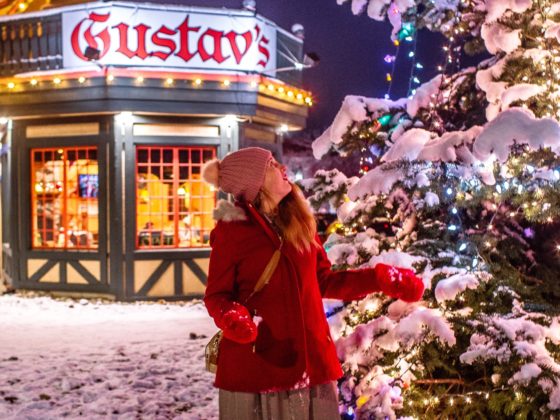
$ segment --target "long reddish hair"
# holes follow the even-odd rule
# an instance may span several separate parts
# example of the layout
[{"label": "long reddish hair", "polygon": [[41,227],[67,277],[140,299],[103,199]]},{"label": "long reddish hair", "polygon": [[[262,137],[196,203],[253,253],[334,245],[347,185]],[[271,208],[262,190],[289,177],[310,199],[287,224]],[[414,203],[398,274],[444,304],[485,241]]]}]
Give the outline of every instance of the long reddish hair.
[{"label": "long reddish hair", "polygon": [[[297,185],[292,184],[292,189],[290,193],[280,201],[275,212],[274,221],[277,226],[280,230],[285,241],[291,244],[299,251],[309,250],[313,247],[318,245],[315,238],[317,230],[316,222],[312,212],[303,194]],[[266,190],[262,189],[254,203],[255,206],[258,210],[263,211],[270,206],[271,199]]]}]

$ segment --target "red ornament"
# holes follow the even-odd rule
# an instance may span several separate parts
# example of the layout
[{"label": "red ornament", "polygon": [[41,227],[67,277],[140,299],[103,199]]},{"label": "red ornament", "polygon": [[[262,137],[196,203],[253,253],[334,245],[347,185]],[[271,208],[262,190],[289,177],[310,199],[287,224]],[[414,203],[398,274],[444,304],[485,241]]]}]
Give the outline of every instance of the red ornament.
[{"label": "red ornament", "polygon": [[378,120],[374,120],[376,121],[373,121],[372,126],[370,126],[369,131],[373,133],[377,132],[381,127],[381,125]]}]

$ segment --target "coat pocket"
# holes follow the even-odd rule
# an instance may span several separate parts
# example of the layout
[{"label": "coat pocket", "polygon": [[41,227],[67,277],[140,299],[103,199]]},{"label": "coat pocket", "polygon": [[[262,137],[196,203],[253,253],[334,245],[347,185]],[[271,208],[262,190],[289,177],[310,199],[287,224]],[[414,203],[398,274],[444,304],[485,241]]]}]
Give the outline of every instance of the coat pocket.
[{"label": "coat pocket", "polygon": [[292,338],[279,339],[274,336],[273,332],[265,321],[261,321],[259,324],[256,342],[254,347],[256,355],[268,363],[276,367],[283,368],[288,368],[296,365],[298,357],[298,352],[295,345],[295,340]]}]

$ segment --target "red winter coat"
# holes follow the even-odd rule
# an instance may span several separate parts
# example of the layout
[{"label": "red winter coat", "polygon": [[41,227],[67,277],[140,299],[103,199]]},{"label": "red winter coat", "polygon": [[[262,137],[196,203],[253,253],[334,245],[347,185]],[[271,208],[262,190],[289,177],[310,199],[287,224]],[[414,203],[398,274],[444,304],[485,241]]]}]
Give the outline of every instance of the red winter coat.
[{"label": "red winter coat", "polygon": [[281,251],[281,257],[276,270],[267,285],[246,302],[256,283],[274,252],[280,245],[279,237],[252,206],[236,207],[229,203],[221,202],[216,214],[223,213],[209,239],[212,248],[207,286],[204,301],[208,311],[220,328],[220,316],[232,307],[232,301],[244,304],[250,312],[262,318],[255,343],[242,345],[223,337],[219,350],[218,366],[214,386],[225,390],[256,393],[290,389],[297,387],[321,384],[340,378],[342,373],[322,304],[322,298],[334,298],[348,301],[358,299],[381,289],[372,269],[334,272],[324,250],[319,246],[307,252],[298,252],[291,244],[283,243]]}]

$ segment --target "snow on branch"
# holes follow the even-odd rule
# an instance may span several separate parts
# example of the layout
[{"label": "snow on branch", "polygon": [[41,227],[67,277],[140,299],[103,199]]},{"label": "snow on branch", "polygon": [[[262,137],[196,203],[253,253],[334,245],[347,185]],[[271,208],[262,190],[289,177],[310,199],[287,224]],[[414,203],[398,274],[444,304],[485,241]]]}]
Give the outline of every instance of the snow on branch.
[{"label": "snow on branch", "polygon": [[532,6],[532,0],[486,0],[485,4],[487,13],[485,20],[488,23],[493,22],[497,20],[503,16],[508,9],[516,13],[523,13]]},{"label": "snow on branch", "polygon": [[336,146],[342,142],[344,134],[351,128],[354,123],[358,123],[370,118],[377,118],[393,109],[403,109],[406,103],[406,99],[402,99],[395,101],[373,98],[367,98],[362,96],[348,95],[345,98],[340,108],[331,125],[312,144],[313,153],[315,158],[319,159],[327,153],[333,145]]},{"label": "snow on branch", "polygon": [[454,300],[458,294],[468,289],[476,289],[479,284],[479,278],[475,274],[464,272],[462,273],[456,274],[438,282],[435,289],[435,296],[437,301],[441,302],[449,300]]},{"label": "snow on branch", "polygon": [[395,183],[404,179],[405,174],[401,168],[387,169],[382,165],[376,167],[363,176],[356,184],[349,188],[348,193],[349,198],[353,201],[355,201],[373,194],[373,195],[388,194]]},{"label": "snow on branch", "polygon": [[487,160],[493,153],[501,163],[505,162],[509,156],[511,147],[515,144],[526,144],[533,150],[537,150],[541,148],[550,147],[553,152],[560,153],[560,126],[557,121],[549,118],[537,119],[530,110],[519,108],[512,108],[500,113],[496,118],[487,124],[481,134],[478,136],[473,145],[474,154],[481,160]]},{"label": "snow on branch", "polygon": [[397,139],[396,143],[393,145],[381,159],[381,160],[389,163],[403,159],[411,161],[416,159],[426,143],[428,143],[431,138],[432,134],[430,131],[418,128],[414,128],[407,131]]}]

